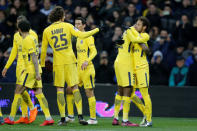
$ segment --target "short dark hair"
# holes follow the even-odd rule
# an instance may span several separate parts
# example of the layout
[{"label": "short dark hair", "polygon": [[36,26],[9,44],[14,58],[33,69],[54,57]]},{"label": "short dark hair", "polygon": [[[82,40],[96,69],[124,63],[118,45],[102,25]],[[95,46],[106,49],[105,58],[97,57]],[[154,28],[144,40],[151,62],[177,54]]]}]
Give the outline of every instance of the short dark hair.
[{"label": "short dark hair", "polygon": [[140,16],[137,20],[143,21],[142,22],[143,26],[146,26],[146,32],[148,32],[150,28],[150,24],[149,20],[145,17],[144,16]]},{"label": "short dark hair", "polygon": [[81,21],[83,25],[86,24],[86,20],[82,17],[78,17],[74,20],[81,20]]},{"label": "short dark hair", "polygon": [[18,24],[18,28],[23,32],[29,32],[29,31],[31,27],[29,21],[25,20],[21,20]]},{"label": "short dark hair", "polygon": [[60,6],[56,6],[51,12],[48,17],[48,20],[53,23],[54,22],[58,21],[64,17],[64,9]]}]

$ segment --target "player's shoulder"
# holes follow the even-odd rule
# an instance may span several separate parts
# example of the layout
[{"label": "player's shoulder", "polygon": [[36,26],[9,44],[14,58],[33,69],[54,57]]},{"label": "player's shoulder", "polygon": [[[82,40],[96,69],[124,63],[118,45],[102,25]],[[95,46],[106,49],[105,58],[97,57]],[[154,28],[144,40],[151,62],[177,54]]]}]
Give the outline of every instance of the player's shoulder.
[{"label": "player's shoulder", "polygon": [[34,30],[30,29],[29,33],[32,35],[36,36],[37,34]]},{"label": "player's shoulder", "polygon": [[146,37],[148,40],[150,37],[150,35],[148,33],[144,32],[145,33],[141,33],[141,34],[142,37]]},{"label": "player's shoulder", "polygon": [[14,34],[14,38],[16,38],[21,37],[19,32],[17,32]]}]

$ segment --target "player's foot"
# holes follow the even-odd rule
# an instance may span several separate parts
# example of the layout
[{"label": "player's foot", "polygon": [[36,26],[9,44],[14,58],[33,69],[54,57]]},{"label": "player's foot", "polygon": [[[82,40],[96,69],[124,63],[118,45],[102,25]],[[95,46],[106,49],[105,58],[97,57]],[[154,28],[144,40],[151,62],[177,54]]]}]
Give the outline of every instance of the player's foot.
[{"label": "player's foot", "polygon": [[145,115],[140,123],[140,125],[142,125],[146,123],[146,118]]},{"label": "player's foot", "polygon": [[61,120],[58,121],[58,125],[61,126],[65,126],[67,123],[65,117],[62,117]]},{"label": "player's foot", "polygon": [[0,125],[3,125],[4,124],[4,120],[3,117],[0,117]]},{"label": "player's foot", "polygon": [[75,117],[73,116],[74,117],[68,116],[66,118],[66,122],[69,122],[67,123],[71,122],[71,123],[75,121]]},{"label": "player's foot", "polygon": [[113,125],[120,125],[119,121],[117,120],[119,119],[114,118],[112,124]]},{"label": "player's foot", "polygon": [[43,126],[52,125],[54,124],[54,120],[52,119],[50,120],[46,120],[39,126]]},{"label": "player's foot", "polygon": [[13,123],[15,124],[28,124],[29,122],[28,117],[19,117],[21,118]]},{"label": "player's foot", "polygon": [[95,119],[91,119],[91,118],[86,122],[89,122],[87,123],[91,125],[98,124],[98,121]]},{"label": "player's foot", "polygon": [[88,122],[84,120],[83,116],[82,115],[78,115],[78,119],[80,124],[83,125],[88,125]]},{"label": "player's foot", "polygon": [[140,126],[138,124],[132,123],[129,121],[125,122],[122,122],[122,126],[136,126],[134,127]]},{"label": "player's foot", "polygon": [[30,110],[30,116],[29,123],[31,123],[36,120],[37,112],[38,114],[37,107],[36,107],[32,110]]},{"label": "player's foot", "polygon": [[140,125],[140,127],[152,127],[152,121],[150,122],[146,121],[145,123]]},{"label": "player's foot", "polygon": [[13,125],[14,123],[15,122],[9,119],[11,118],[8,117],[4,119],[4,123],[6,124]]}]

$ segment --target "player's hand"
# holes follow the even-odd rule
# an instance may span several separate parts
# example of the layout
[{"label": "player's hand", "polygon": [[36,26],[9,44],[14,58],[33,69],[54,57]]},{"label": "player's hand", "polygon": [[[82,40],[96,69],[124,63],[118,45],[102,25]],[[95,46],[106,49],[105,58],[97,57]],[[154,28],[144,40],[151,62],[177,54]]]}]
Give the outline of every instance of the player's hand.
[{"label": "player's hand", "polygon": [[98,28],[99,28],[99,32],[104,32],[106,29],[106,27],[103,22],[101,22]]},{"label": "player's hand", "polygon": [[4,68],[2,72],[2,76],[5,77],[7,72],[7,68]]},{"label": "player's hand", "polygon": [[116,45],[120,45],[124,44],[124,40],[120,39],[116,40],[115,39],[115,43]]},{"label": "player's hand", "polygon": [[36,73],[36,80],[40,81],[41,80],[41,76],[39,72],[37,75]]},{"label": "player's hand", "polygon": [[82,64],[81,69],[84,70],[86,69],[88,65],[88,61],[86,61]]}]

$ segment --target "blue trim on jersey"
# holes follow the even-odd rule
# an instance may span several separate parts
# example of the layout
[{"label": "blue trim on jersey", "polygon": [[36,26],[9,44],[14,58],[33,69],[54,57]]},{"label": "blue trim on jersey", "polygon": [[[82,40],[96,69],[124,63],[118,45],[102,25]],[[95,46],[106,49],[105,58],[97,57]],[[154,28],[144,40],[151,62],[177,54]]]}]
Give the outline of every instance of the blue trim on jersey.
[{"label": "blue trim on jersey", "polygon": [[131,74],[132,73],[128,72],[129,82],[129,86],[131,86]]},{"label": "blue trim on jersey", "polygon": [[149,86],[148,83],[147,77],[147,73],[145,73],[146,80],[147,88]]},{"label": "blue trim on jersey", "polygon": [[89,59],[90,50],[88,46],[88,50],[87,53]]},{"label": "blue trim on jersey", "polygon": [[24,87],[28,76],[28,74],[26,74],[25,79],[23,83],[23,85]]},{"label": "blue trim on jersey", "polygon": [[93,80],[91,75],[90,74],[90,79],[92,88],[94,88],[93,84]]},{"label": "blue trim on jersey", "polygon": [[55,72],[53,72],[53,84],[55,84]]},{"label": "blue trim on jersey", "polygon": [[31,57],[30,58],[30,54],[28,54],[28,61],[30,61]]},{"label": "blue trim on jersey", "polygon": [[131,50],[130,47],[131,49],[131,43],[132,45],[131,41],[128,48],[128,52],[132,51]]},{"label": "blue trim on jersey", "polygon": [[143,51],[142,49],[141,56],[142,58],[143,56]]}]

